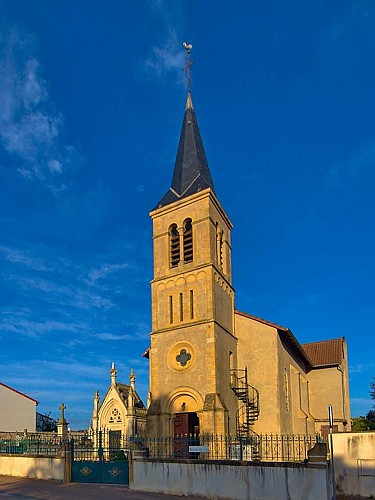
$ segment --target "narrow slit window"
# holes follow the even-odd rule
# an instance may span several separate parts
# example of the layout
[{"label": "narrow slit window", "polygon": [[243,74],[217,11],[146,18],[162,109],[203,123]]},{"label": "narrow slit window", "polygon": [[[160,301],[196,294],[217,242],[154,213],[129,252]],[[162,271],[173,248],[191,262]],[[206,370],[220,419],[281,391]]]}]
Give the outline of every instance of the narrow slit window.
[{"label": "narrow slit window", "polygon": [[192,221],[189,217],[184,223],[183,244],[184,261],[185,263],[192,262],[193,260],[193,236],[192,225]]},{"label": "narrow slit window", "polygon": [[218,223],[217,221],[215,225],[216,231],[216,252],[215,250],[216,263],[219,263],[219,232]]},{"label": "narrow slit window", "polygon": [[190,290],[190,319],[194,319],[194,294],[193,290]]},{"label": "narrow slit window", "polygon": [[221,267],[223,268],[223,232],[222,230],[220,234],[219,247],[219,262]]},{"label": "narrow slit window", "polygon": [[169,297],[169,318],[171,325],[173,322],[173,299],[172,295],[170,296]]},{"label": "narrow slit window", "polygon": [[180,300],[180,320],[182,323],[184,315],[183,312],[183,293],[181,293],[179,294]]},{"label": "narrow slit window", "polygon": [[170,227],[169,233],[170,239],[170,263],[171,267],[177,267],[180,261],[180,237],[178,229],[176,224],[172,224]]}]

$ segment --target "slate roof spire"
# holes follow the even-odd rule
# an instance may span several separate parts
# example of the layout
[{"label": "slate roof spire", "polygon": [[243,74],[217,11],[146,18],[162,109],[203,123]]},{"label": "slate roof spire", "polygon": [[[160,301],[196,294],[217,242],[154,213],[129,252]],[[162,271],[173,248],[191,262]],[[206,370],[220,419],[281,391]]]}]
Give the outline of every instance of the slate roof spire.
[{"label": "slate roof spire", "polygon": [[209,187],[214,190],[213,184],[197,121],[192,101],[190,90],[187,95],[186,106],[176,159],[174,169],[171,187],[159,203],[158,207],[164,206],[186,197]]}]

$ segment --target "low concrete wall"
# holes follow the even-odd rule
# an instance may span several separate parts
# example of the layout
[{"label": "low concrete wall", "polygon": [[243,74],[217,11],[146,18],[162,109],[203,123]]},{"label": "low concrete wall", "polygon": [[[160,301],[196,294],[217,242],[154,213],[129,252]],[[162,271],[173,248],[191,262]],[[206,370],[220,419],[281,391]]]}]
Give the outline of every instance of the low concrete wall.
[{"label": "low concrete wall", "polygon": [[333,446],[335,471],[337,488],[337,492],[346,495],[359,495],[365,497],[375,496],[375,432],[367,432],[363,433],[345,433],[333,434]]},{"label": "low concrete wall", "polygon": [[64,458],[47,457],[39,456],[15,455],[4,455],[0,454],[0,475],[6,475],[11,476],[44,479],[55,479],[60,481],[64,481]]},{"label": "low concrete wall", "polygon": [[131,489],[164,493],[187,496],[203,496],[207,498],[217,498],[239,500],[301,500],[325,500],[329,498],[328,491],[328,477],[326,465],[305,466],[305,464],[267,463],[256,464],[253,462],[245,463],[215,461],[211,462],[185,461],[181,462],[152,460],[142,461],[134,460],[132,481],[130,485]]}]

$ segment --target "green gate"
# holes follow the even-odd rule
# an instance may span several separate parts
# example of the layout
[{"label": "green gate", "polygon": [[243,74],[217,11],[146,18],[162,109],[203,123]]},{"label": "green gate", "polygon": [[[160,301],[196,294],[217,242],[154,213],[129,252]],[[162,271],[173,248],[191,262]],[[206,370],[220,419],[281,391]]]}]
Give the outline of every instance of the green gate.
[{"label": "green gate", "polygon": [[102,447],[102,432],[99,431],[97,440],[92,441],[87,438],[83,441],[72,439],[71,443],[72,449],[72,481],[84,483],[102,483],[129,484],[129,464],[125,450],[120,448],[120,440],[116,434],[109,433],[108,447]]}]

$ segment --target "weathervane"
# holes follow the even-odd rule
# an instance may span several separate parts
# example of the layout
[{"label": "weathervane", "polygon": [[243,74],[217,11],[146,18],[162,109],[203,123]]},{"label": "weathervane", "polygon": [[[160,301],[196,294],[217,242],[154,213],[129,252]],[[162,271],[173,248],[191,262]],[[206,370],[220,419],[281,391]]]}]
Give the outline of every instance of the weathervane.
[{"label": "weathervane", "polygon": [[191,71],[190,69],[194,61],[191,61],[190,57],[192,46],[192,45],[185,42],[182,43],[184,44],[182,44],[186,51],[186,64],[182,71],[186,71],[187,84],[188,92],[190,92],[191,83],[192,83],[191,75]]}]

